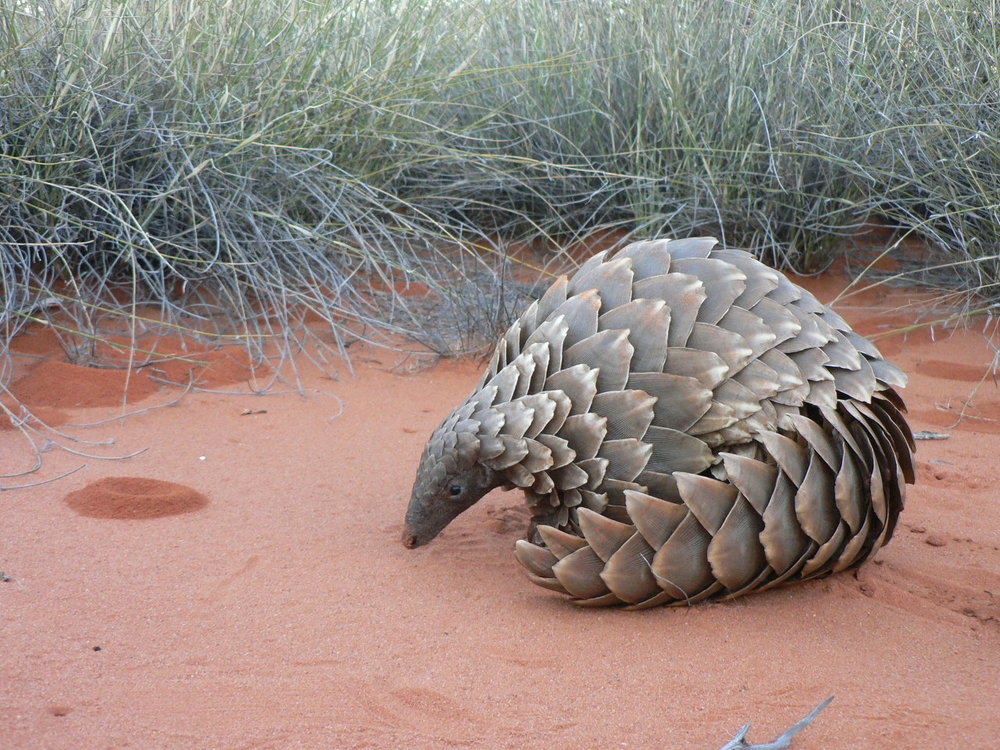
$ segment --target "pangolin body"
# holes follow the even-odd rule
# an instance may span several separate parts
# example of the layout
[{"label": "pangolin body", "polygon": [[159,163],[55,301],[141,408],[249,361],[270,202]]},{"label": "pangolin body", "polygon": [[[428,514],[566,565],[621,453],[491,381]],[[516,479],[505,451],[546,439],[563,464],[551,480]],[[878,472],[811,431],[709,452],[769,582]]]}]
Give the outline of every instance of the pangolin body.
[{"label": "pangolin body", "polygon": [[897,390],[907,378],[839,316],[806,291],[744,251],[724,249],[712,238],[636,242],[613,254],[597,253],[571,277],[558,279],[502,336],[480,383],[431,436],[424,451],[406,517],[405,543],[411,547],[428,542],[452,519],[496,486],[522,487],[536,521],[535,543],[519,541],[515,553],[533,581],[588,606],[621,604],[637,608],[731,597],[860,565],[889,539],[914,474],[913,440]]}]

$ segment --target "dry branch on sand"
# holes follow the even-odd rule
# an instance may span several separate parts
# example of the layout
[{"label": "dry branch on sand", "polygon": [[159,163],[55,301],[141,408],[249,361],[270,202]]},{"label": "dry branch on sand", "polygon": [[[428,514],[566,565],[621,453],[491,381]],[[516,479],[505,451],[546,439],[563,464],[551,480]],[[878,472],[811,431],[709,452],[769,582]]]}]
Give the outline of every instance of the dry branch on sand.
[{"label": "dry branch on sand", "polygon": [[820,712],[832,702],[833,696],[822,701],[819,705],[803,718],[770,743],[760,744],[750,744],[746,742],[745,737],[750,728],[750,723],[745,724],[730,741],[719,750],[784,750],[791,747],[792,740],[797,734],[810,725]]}]

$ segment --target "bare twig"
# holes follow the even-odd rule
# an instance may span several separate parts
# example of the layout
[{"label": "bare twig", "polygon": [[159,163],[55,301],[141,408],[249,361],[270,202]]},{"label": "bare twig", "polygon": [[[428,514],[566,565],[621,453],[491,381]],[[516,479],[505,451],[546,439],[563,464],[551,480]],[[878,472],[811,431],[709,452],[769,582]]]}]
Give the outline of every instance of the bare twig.
[{"label": "bare twig", "polygon": [[914,440],[925,440],[929,441],[940,440],[945,440],[950,438],[950,434],[948,433],[937,432],[928,430],[921,430],[913,433]]},{"label": "bare twig", "polygon": [[750,744],[746,742],[745,737],[751,726],[750,722],[745,724],[732,739],[719,750],[784,750],[791,747],[791,742],[796,735],[811,724],[818,714],[832,702],[834,696],[830,696],[821,703],[801,720],[797,722],[772,742],[763,744]]},{"label": "bare twig", "polygon": [[0,491],[11,490],[24,489],[38,486],[57,481],[69,476],[86,467],[86,462],[76,467],[57,476],[31,483],[19,485],[0,486]]}]

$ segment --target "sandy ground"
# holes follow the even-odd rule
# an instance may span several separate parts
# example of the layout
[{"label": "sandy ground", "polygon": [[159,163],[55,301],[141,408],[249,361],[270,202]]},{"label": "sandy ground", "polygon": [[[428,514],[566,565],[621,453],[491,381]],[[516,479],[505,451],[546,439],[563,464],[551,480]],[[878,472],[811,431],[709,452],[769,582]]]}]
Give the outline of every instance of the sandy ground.
[{"label": "sandy ground", "polygon": [[[332,380],[302,365],[309,392],[256,396],[189,392],[174,405],[95,427],[60,427],[75,439],[115,441],[109,447],[52,438],[76,451],[120,455],[146,449],[128,460],[94,460],[60,449],[47,450],[41,472],[1,480],[5,487],[47,479],[86,464],[58,482],[0,492],[0,748],[694,748],[717,749],[747,720],[752,741],[767,742],[829,695],[837,699],[793,745],[800,750],[843,748],[995,748],[1000,746],[1000,390],[988,371],[994,355],[980,318],[969,330],[925,329],[883,337],[879,346],[912,375],[906,394],[914,429],[947,433],[950,438],[919,443],[919,476],[893,542],[862,570],[725,603],[638,612],[582,610],[526,581],[511,552],[527,521],[520,494],[495,492],[459,519],[430,546],[409,552],[399,542],[402,518],[423,440],[478,378],[476,363],[445,363],[415,376],[391,374],[389,354],[357,351],[358,375]],[[124,372],[37,358],[54,350],[50,336],[21,336],[17,393],[53,424],[91,422],[119,415]],[[896,293],[858,297],[836,308],[867,334],[883,335],[914,318],[893,308],[909,298]],[[239,358],[217,352],[199,356],[215,363],[195,374],[206,385],[233,392],[248,389]],[[129,378],[132,410],[175,401],[180,391],[152,382],[144,369]],[[0,473],[30,469],[35,457],[22,435],[0,429]],[[120,492],[94,496],[86,486],[113,477],[129,477]],[[839,281],[829,277],[811,285],[829,300]]]}]

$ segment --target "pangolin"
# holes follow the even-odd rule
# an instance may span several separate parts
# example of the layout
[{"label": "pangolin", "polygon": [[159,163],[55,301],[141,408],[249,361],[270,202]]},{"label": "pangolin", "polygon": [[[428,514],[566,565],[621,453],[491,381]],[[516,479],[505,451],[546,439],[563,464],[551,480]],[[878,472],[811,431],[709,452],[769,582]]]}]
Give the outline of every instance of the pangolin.
[{"label": "pangolin", "polygon": [[560,277],[500,338],[487,369],[471,395],[445,418],[425,445],[405,518],[404,543],[413,548],[431,541],[449,522],[496,486],[522,487],[534,520],[533,541],[519,540],[514,551],[532,581],[586,606],[623,605],[633,608],[733,597],[858,566],[889,540],[904,502],[905,485],[914,481],[913,439],[897,389],[906,385],[906,375],[815,296],[742,250],[723,248],[713,237],[634,242],[614,253],[596,253],[570,277]]}]

